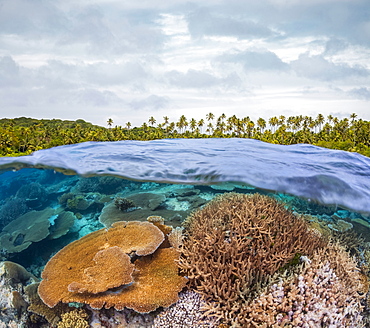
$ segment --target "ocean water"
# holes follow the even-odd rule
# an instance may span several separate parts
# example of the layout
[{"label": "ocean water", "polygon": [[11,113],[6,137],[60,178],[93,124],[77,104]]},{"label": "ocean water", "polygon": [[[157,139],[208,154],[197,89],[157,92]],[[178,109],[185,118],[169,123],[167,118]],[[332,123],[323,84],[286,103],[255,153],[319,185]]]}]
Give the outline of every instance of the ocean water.
[{"label": "ocean water", "polygon": [[321,148],[310,145],[293,145],[289,146],[275,145],[254,140],[236,139],[178,139],[146,141],[90,142],[38,151],[29,156],[0,158],[0,260],[9,260],[21,264],[38,277],[50,257],[67,244],[93,231],[109,226],[112,222],[112,209],[117,199],[127,199],[132,203],[121,213],[114,212],[114,220],[145,220],[149,216],[162,216],[168,225],[177,226],[192,212],[220,193],[233,191],[243,193],[262,193],[277,198],[293,211],[316,216],[335,230],[339,219],[353,227],[370,242],[370,159],[359,154]]},{"label": "ocean water", "polygon": [[0,171],[25,168],[46,168],[69,174],[76,174],[82,176],[108,175],[141,182],[148,182],[197,185],[207,185],[225,183],[239,183],[268,191],[285,193],[322,204],[340,206],[357,212],[370,213],[370,159],[356,153],[327,149],[303,144],[286,146],[269,144],[256,140],[231,138],[233,139],[179,139],[144,141],[88,142],[74,145],[62,146],[36,152],[32,155],[14,158],[0,158]]}]

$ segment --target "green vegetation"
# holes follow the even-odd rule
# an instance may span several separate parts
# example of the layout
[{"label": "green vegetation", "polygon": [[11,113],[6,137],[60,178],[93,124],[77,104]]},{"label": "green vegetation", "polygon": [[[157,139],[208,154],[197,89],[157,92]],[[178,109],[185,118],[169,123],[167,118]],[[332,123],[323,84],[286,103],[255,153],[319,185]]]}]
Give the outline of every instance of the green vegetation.
[{"label": "green vegetation", "polygon": [[108,128],[94,125],[83,120],[65,121],[56,119],[50,120],[39,120],[30,118],[0,119],[0,156],[16,156],[29,154],[34,151],[61,145],[72,144],[88,141],[146,140],[169,138],[229,138],[233,137],[258,139],[266,142],[285,145],[303,143],[329,148],[357,152],[366,156],[370,157],[370,122],[358,119],[356,114],[352,114],[349,118],[339,119],[330,115],[326,118],[320,114],[315,118],[307,116],[273,117],[267,120],[260,118],[255,122],[248,117],[239,118],[234,115],[229,117],[223,114],[218,117],[209,112],[204,119],[197,120],[193,118],[189,119],[182,115],[177,122],[171,122],[168,116],[164,116],[161,124],[152,116],[139,127],[132,128],[131,122],[127,122],[125,127],[113,126],[113,120],[109,118],[107,122]]}]

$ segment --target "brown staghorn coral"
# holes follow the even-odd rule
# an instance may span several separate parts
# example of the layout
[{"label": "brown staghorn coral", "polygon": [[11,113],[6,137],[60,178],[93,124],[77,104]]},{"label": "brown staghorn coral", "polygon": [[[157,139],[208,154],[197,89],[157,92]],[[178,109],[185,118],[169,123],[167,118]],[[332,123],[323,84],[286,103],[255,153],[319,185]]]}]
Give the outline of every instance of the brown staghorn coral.
[{"label": "brown staghorn coral", "polygon": [[361,315],[362,307],[361,302],[364,297],[359,292],[363,287],[363,279],[355,262],[343,248],[337,244],[329,244],[328,246],[318,250],[306,261],[299,272],[287,279],[281,279],[276,283],[272,284],[258,297],[247,306],[243,307],[238,315],[238,322],[243,322],[243,327],[331,327],[336,328],[344,327],[351,328],[362,327],[362,319]]},{"label": "brown staghorn coral", "polygon": [[127,307],[139,312],[150,312],[161,306],[167,307],[177,301],[179,292],[186,284],[187,279],[178,275],[178,267],[175,261],[179,259],[179,252],[172,248],[157,248],[164,242],[164,235],[159,228],[148,222],[132,222],[115,222],[110,229],[102,229],[92,233],[68,245],[54,256],[47,264],[42,275],[43,280],[40,284],[38,291],[41,298],[48,306],[53,307],[60,301],[65,302],[78,302],[88,304],[95,309],[115,307],[118,311]]},{"label": "brown staghorn coral", "polygon": [[296,256],[312,254],[315,248],[322,246],[325,242],[308,225],[305,220],[293,214],[272,198],[258,194],[249,195],[230,193],[217,197],[200,210],[192,214],[185,223],[185,238],[179,265],[190,280],[191,285],[204,296],[206,301],[210,304],[208,313],[218,317],[228,324],[232,322],[232,318],[236,317],[240,310],[249,303],[277,270],[294,262]]}]

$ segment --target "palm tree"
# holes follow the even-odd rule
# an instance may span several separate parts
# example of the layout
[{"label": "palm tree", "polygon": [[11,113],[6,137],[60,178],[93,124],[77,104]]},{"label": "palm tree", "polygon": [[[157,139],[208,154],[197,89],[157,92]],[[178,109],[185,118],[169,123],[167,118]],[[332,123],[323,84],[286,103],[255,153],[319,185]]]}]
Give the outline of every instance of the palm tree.
[{"label": "palm tree", "polygon": [[156,120],[152,115],[148,120],[148,121],[152,127],[153,127],[156,122]]},{"label": "palm tree", "polygon": [[269,124],[271,127],[271,129],[274,134],[275,131],[275,127],[278,125],[279,121],[277,117],[275,115],[273,118],[272,116],[269,120]]},{"label": "palm tree", "polygon": [[215,117],[215,115],[214,114],[210,112],[211,113],[206,114],[206,117],[207,121],[212,121]]},{"label": "palm tree", "polygon": [[113,124],[113,121],[110,117],[107,122],[108,127],[110,128]]},{"label": "palm tree", "polygon": [[200,129],[201,134],[202,132],[201,128],[205,125],[203,124],[205,124],[204,119],[200,119],[197,124]]},{"label": "palm tree", "polygon": [[190,126],[191,132],[195,132],[193,131],[195,130],[197,126],[197,122],[193,117],[190,121]]},{"label": "palm tree", "polygon": [[213,125],[210,121],[207,126],[206,133],[207,131],[210,136],[213,132],[213,128],[214,130]]},{"label": "palm tree", "polygon": [[260,128],[261,132],[262,134],[263,132],[266,127],[266,122],[263,118],[259,118],[257,121],[257,126]]},{"label": "palm tree", "polygon": [[186,117],[183,115],[181,115],[178,122],[177,121],[176,126],[180,129],[180,133],[182,133],[182,129],[187,127],[188,125],[188,123]]},{"label": "palm tree", "polygon": [[325,121],[325,119],[323,115],[319,113],[316,118],[316,123],[319,129],[319,133],[321,131],[321,127],[322,125]]},{"label": "palm tree", "polygon": [[130,130],[131,126],[132,126],[131,122],[127,122],[126,125],[126,129],[129,130]]}]

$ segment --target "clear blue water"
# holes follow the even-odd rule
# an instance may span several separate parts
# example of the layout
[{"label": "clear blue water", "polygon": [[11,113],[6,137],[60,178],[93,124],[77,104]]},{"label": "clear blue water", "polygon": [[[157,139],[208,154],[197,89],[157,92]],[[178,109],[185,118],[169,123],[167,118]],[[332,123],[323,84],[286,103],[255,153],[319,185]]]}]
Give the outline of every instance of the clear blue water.
[{"label": "clear blue water", "polygon": [[0,158],[0,169],[7,170],[29,167],[55,169],[62,172],[77,174],[81,176],[110,175],[141,182],[147,181],[176,184],[207,185],[227,182],[240,183],[265,190],[285,193],[323,204],[340,206],[357,212],[370,213],[370,159],[359,154],[321,148],[310,145],[294,145],[286,146],[270,144],[255,140],[235,139],[178,139],[147,141],[90,142],[53,148],[36,152],[29,156],[14,158]]},{"label": "clear blue water", "polygon": [[[115,197],[132,197],[136,205],[116,220],[145,220],[150,214],[165,217],[166,224],[179,226],[189,213],[203,205],[217,194],[230,191],[249,193],[258,192],[276,197],[296,212],[318,216],[329,223],[335,223],[339,217],[353,223],[357,230],[370,238],[370,230],[367,226],[370,212],[370,159],[358,154],[325,149],[309,145],[280,146],[246,139],[176,139],[151,141],[90,142],[38,151],[29,156],[0,158],[0,260],[12,260],[25,266],[37,274],[49,258],[62,247],[88,233],[109,225],[102,216],[107,206],[114,202]],[[23,225],[27,213],[33,213],[36,219],[46,210],[53,211],[48,218],[48,234],[32,240],[26,245],[28,234],[16,230]],[[61,224],[57,218],[60,211],[72,213],[74,219],[61,235],[53,236]],[[25,248],[19,251],[15,248],[25,244]]]}]

